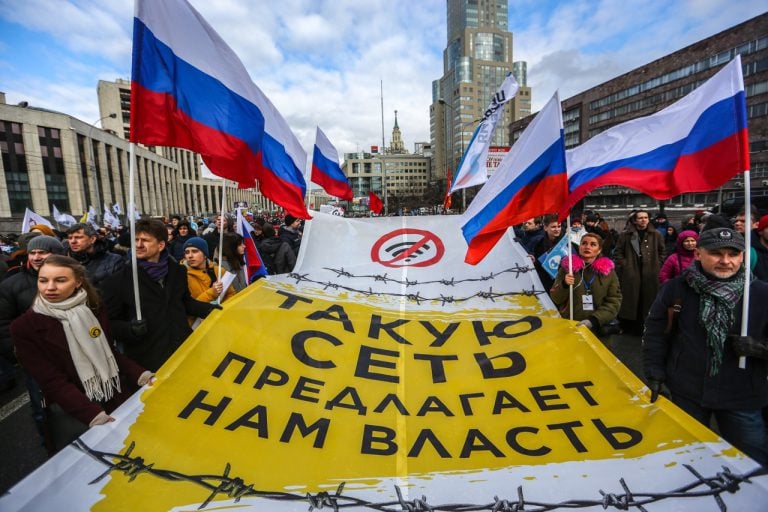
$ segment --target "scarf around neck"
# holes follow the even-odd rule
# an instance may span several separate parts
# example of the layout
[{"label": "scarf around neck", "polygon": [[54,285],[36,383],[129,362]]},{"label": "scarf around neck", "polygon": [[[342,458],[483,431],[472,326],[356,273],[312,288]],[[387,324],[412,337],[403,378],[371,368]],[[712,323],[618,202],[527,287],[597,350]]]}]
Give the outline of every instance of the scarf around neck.
[{"label": "scarf around neck", "polygon": [[71,357],[88,399],[92,401],[107,401],[113,397],[115,389],[121,392],[117,364],[97,318],[86,304],[88,294],[81,288],[65,301],[51,303],[38,294],[32,307],[35,312],[55,318],[61,322],[66,338]]},{"label": "scarf around neck", "polygon": [[164,280],[168,273],[168,259],[169,261],[168,251],[164,249],[160,254],[158,262],[152,262],[145,260],[138,260],[137,263],[154,281],[159,281]]},{"label": "scarf around neck", "polygon": [[700,295],[699,316],[699,321],[706,331],[707,343],[712,355],[709,371],[709,375],[713,376],[718,373],[723,360],[724,344],[729,331],[735,320],[735,309],[741,298],[744,287],[744,272],[741,268],[736,275],[729,279],[718,279],[709,277],[702,272],[700,263],[697,262],[683,270],[683,279]]}]

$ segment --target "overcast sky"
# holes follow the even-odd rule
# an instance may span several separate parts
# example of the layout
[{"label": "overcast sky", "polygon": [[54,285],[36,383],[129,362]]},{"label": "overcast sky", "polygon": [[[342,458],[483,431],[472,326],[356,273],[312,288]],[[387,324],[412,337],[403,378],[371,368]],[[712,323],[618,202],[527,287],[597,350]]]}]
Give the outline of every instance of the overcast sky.
[{"label": "overcast sky", "polygon": [[[242,59],[252,78],[285,117],[308,153],[312,149],[316,125],[320,125],[341,154],[381,144],[381,113],[380,84],[383,79],[385,138],[389,146],[395,110],[407,148],[412,152],[414,142],[429,141],[429,110],[432,82],[443,74],[442,51],[446,44],[446,1],[442,0],[190,0],[197,9]],[[563,99],[762,13],[766,4],[753,0],[515,0],[509,6],[510,31],[514,33],[514,59],[528,61],[529,84],[533,89],[534,111],[539,109],[558,87]],[[0,0],[0,87],[11,105],[26,100],[32,105],[64,112],[89,123],[99,118],[96,88],[99,79],[130,78],[133,4],[127,0]]]}]

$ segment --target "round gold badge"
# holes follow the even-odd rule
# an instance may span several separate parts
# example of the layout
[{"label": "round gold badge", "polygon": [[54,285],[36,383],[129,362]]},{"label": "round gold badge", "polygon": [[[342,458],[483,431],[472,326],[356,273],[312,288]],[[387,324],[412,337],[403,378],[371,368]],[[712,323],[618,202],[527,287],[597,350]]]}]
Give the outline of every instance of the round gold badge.
[{"label": "round gold badge", "polygon": [[90,327],[89,333],[92,338],[98,338],[101,334],[101,329],[98,327],[92,327],[91,329]]}]

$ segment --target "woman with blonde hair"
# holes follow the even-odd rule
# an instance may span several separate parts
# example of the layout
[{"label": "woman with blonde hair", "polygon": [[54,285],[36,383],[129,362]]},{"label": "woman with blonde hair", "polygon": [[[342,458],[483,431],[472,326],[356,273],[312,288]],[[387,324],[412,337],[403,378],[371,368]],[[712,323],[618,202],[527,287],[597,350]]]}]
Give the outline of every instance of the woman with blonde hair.
[{"label": "woman with blonde hair", "polygon": [[18,359],[22,366],[40,386],[46,402],[46,444],[51,454],[63,448],[90,427],[114,421],[110,413],[126,400],[136,388],[154,381],[154,375],[130,359],[112,349],[106,312],[99,307],[98,293],[86,278],[85,268],[73,258],[52,254],[43,263],[38,272],[38,293],[31,308],[11,324],[11,334]]}]

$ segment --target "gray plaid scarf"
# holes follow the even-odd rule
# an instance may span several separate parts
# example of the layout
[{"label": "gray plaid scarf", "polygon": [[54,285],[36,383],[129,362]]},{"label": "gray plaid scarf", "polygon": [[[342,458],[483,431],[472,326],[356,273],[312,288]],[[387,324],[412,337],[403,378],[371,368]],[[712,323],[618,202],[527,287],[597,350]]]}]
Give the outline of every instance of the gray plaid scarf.
[{"label": "gray plaid scarf", "polygon": [[702,272],[700,264],[697,262],[683,270],[683,276],[685,280],[700,296],[699,321],[707,333],[707,344],[712,354],[709,372],[710,377],[718,373],[723,360],[724,344],[729,331],[735,320],[735,309],[741,298],[744,287],[744,269],[740,269],[734,277],[726,280],[713,279]]}]

